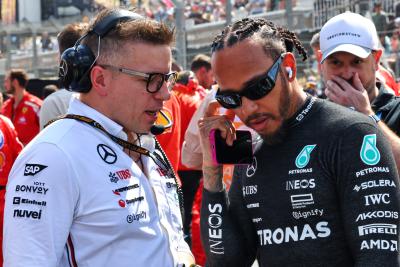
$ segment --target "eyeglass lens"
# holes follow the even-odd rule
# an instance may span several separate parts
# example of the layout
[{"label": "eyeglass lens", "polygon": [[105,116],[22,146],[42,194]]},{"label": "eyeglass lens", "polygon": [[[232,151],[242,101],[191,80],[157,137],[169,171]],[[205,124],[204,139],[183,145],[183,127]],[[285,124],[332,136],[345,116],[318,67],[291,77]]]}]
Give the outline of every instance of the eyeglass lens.
[{"label": "eyeglass lens", "polygon": [[150,74],[149,79],[148,77],[147,89],[149,92],[154,93],[160,90],[163,85],[164,82],[166,82],[167,87],[170,92],[176,81],[176,73],[165,74],[161,74],[155,73],[154,74]]}]

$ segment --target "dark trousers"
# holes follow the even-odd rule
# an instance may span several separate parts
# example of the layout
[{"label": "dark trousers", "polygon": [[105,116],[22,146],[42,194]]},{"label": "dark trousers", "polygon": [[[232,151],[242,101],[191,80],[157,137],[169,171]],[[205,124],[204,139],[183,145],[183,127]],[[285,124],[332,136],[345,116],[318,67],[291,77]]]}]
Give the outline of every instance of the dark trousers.
[{"label": "dark trousers", "polygon": [[182,184],[182,188],[184,203],[183,232],[184,230],[185,238],[186,242],[191,246],[191,229],[192,211],[192,207],[195,195],[199,186],[200,179],[202,178],[202,171],[198,170],[185,170],[183,171],[178,171],[178,174],[181,180]]}]

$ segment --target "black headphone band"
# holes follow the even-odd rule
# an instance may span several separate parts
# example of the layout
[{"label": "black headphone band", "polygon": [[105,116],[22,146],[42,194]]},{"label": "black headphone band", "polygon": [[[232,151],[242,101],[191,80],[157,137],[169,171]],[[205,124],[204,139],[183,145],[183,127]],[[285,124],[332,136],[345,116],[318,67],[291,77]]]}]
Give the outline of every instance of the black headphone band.
[{"label": "black headphone band", "polygon": [[[105,37],[112,29],[116,27],[118,23],[127,21],[144,19],[144,17],[136,13],[126,10],[113,10],[93,26],[93,28],[77,40],[74,47],[68,49],[62,54],[61,59],[59,75],[62,86],[69,90],[79,92],[89,92],[91,87],[91,83],[89,75],[91,69],[95,63],[100,52],[100,47],[101,39]],[[83,40],[92,34],[96,34],[98,40],[97,55],[94,54],[89,47],[81,43]]]},{"label": "black headphone band", "polygon": [[104,18],[89,31],[89,33],[94,33],[102,38],[112,29],[119,23],[122,22],[130,20],[135,20],[142,19],[144,18],[140,15],[136,13],[126,10],[116,10]]}]

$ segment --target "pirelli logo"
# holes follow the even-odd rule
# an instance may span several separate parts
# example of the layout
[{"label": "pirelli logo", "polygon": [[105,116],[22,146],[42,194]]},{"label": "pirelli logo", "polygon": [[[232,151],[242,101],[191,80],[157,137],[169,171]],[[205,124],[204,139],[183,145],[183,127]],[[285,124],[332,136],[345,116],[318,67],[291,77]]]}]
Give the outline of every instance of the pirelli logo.
[{"label": "pirelli logo", "polygon": [[361,226],[358,227],[359,231],[359,236],[363,236],[371,234],[385,234],[396,235],[397,233],[397,225],[393,224],[385,224],[378,223],[374,224],[370,224]]}]

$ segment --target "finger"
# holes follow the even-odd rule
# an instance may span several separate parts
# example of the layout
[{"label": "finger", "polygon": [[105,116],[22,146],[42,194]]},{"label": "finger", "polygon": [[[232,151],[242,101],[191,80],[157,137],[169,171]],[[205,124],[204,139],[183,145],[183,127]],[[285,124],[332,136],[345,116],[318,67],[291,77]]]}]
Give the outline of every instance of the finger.
[{"label": "finger", "polygon": [[231,109],[227,109],[225,114],[226,116],[230,121],[234,122],[235,114],[233,110]]},{"label": "finger", "polygon": [[332,79],[338,86],[341,90],[345,91],[349,91],[354,90],[353,86],[346,80],[338,76],[333,75],[332,78]]},{"label": "finger", "polygon": [[218,114],[218,111],[220,107],[219,103],[216,101],[214,100],[210,102],[204,114],[204,117],[210,117]]},{"label": "finger", "polygon": [[359,77],[358,73],[355,73],[354,77],[353,75],[353,80],[354,88],[361,92],[363,92],[365,89]]},{"label": "finger", "polygon": [[331,80],[328,80],[326,84],[327,84],[326,89],[327,97],[329,95],[333,97],[338,97],[344,95],[344,92],[340,86],[335,82]]}]

